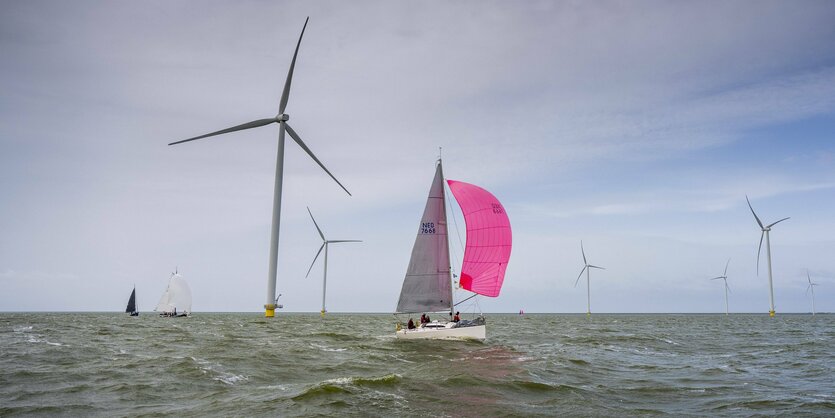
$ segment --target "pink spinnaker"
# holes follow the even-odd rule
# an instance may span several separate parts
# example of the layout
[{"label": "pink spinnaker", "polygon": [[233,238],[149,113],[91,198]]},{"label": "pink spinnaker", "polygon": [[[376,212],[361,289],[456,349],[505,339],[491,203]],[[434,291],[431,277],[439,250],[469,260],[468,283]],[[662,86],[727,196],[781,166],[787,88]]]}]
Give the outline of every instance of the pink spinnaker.
[{"label": "pink spinnaker", "polygon": [[462,288],[485,296],[496,297],[500,292],[511,251],[512,237],[510,223],[503,206],[491,193],[478,186],[454,180],[447,180],[450,188],[464,215],[466,226],[466,245],[459,283]]}]

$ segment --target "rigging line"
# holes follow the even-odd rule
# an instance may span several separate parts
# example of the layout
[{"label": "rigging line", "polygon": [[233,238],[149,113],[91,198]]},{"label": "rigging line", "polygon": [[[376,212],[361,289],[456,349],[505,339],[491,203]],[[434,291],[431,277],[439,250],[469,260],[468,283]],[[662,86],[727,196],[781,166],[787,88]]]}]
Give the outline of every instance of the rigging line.
[{"label": "rigging line", "polygon": [[[447,200],[447,205],[449,205],[449,211],[452,216],[456,231],[456,233],[459,243],[461,249],[465,248],[462,239],[461,241],[460,231],[457,223],[457,219],[452,209],[451,202],[450,204],[449,199],[445,199]],[[446,193],[446,186],[444,189],[445,195]]]},{"label": "rigging line", "polygon": [[478,294],[474,294],[469,297],[454,304],[453,306],[456,306],[464,302],[477,296],[478,296]]}]

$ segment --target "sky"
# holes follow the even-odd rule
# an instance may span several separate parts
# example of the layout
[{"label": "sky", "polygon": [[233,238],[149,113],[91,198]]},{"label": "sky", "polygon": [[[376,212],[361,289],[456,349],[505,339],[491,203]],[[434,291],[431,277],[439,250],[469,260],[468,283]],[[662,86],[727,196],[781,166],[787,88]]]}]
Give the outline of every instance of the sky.
[{"label": "sky", "polygon": [[[479,299],[478,308],[486,312],[586,312],[585,278],[574,287],[583,264],[580,241],[590,262],[607,269],[591,271],[591,312],[724,312],[724,292],[718,277],[729,259],[730,312],[767,312],[769,308],[765,247],[758,272],[757,253],[761,232],[745,201],[746,195],[765,224],[790,216],[771,231],[776,312],[810,312],[806,272],[814,280],[817,311],[835,311],[835,11],[833,1],[631,1],[461,1],[457,2],[229,1],[6,1],[0,3],[0,307],[0,311],[121,311],[135,285],[141,310],[152,310],[176,268],[192,286],[194,311],[264,311],[278,128],[273,125],[175,146],[168,143],[274,115],[304,18],[310,17],[298,57],[287,109],[291,124],[314,153],[353,195],[349,197],[292,140],[286,143],[277,289],[286,312],[319,312],[322,295],[321,258],[305,278],[321,241],[306,211],[308,206],[328,239],[363,240],[329,248],[327,308],[330,312],[390,312],[394,311],[441,146],[446,177],[483,186],[503,202],[513,227],[513,250],[500,297]],[[461,229],[451,228],[453,261],[460,266],[464,233],[461,213],[454,214]]]}]

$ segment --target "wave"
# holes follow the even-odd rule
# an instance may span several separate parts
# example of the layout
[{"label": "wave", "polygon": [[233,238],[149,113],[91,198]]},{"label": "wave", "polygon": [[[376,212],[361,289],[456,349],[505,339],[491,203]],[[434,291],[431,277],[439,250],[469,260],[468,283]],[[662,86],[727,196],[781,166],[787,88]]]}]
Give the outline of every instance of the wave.
[{"label": "wave", "polygon": [[309,400],[323,396],[329,396],[339,394],[352,394],[352,392],[340,385],[334,384],[323,383],[309,388],[297,395],[291,398],[293,401],[300,401]]},{"label": "wave", "polygon": [[329,383],[346,385],[367,386],[388,386],[396,384],[402,379],[402,376],[398,374],[388,374],[380,377],[352,377],[331,379],[324,382],[325,383]]},{"label": "wave", "polygon": [[402,376],[398,374],[388,374],[383,376],[373,377],[344,377],[329,379],[314,386],[308,388],[291,399],[298,401],[301,400],[307,400],[322,396],[329,396],[337,394],[354,394],[352,389],[371,388],[378,388],[394,387],[401,382]]}]

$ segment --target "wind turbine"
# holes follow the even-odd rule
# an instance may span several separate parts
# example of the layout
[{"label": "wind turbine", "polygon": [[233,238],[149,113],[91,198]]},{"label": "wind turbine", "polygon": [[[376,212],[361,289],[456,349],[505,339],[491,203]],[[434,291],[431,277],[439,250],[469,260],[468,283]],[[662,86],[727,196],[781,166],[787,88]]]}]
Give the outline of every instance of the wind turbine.
[{"label": "wind turbine", "polygon": [[765,226],[763,224],[754,211],[746,194],[746,200],[750,209],[762,231],[761,237],[758,249],[757,266],[757,273],[758,275],[759,261],[763,238],[765,237],[767,252],[768,273],[770,296],[770,307],[769,316],[774,317],[775,315],[773,290],[772,267],[770,244],[769,233],[774,225],[785,220],[790,219],[789,217],[784,218]]},{"label": "wind turbine", "polygon": [[814,286],[818,286],[819,284],[811,282],[811,281],[808,269],[807,270],[807,280],[809,284],[806,291],[807,295],[811,290],[812,300],[812,312],[813,316],[815,316],[815,312],[814,291]]},{"label": "wind turbine", "polygon": [[587,316],[590,316],[590,287],[589,272],[591,268],[606,269],[602,267],[596,266],[589,264],[585,255],[581,240],[581,250],[583,257],[584,262],[584,266],[579,275],[576,281],[574,286],[576,287],[584,271],[586,272],[587,280]]},{"label": "wind turbine", "polygon": [[330,172],[312,152],[288,123],[289,115],[285,113],[295,64],[299,48],[309,17],[305,21],[294,53],[280,100],[278,114],[274,118],[260,119],[214,132],[179,141],[173,142],[167,145],[174,145],[209,137],[258,127],[274,123],[279,125],[278,145],[277,150],[271,233],[266,304],[264,305],[266,317],[273,317],[276,306],[275,290],[276,286],[277,265],[283,173],[285,131],[343,190],[350,195],[348,191]]},{"label": "wind turbine", "polygon": [[726,264],[726,266],[723,275],[710,279],[712,280],[716,280],[720,279],[724,280],[725,294],[726,316],[729,315],[728,302],[728,292],[730,291],[729,287],[727,283],[727,270],[730,260],[730,258]]},{"label": "wind turbine", "polygon": [[327,270],[328,245],[333,243],[356,242],[363,242],[360,240],[327,240],[315,220],[308,206],[307,209],[319,234],[323,241],[323,243],[316,255],[307,273],[306,277],[308,277],[312,268],[324,248],[324,263],[323,284],[322,307],[320,313],[323,318],[327,311],[325,306],[326,294]]}]

